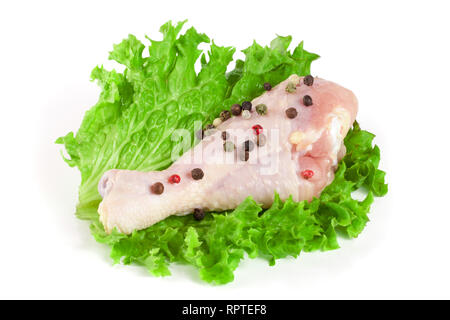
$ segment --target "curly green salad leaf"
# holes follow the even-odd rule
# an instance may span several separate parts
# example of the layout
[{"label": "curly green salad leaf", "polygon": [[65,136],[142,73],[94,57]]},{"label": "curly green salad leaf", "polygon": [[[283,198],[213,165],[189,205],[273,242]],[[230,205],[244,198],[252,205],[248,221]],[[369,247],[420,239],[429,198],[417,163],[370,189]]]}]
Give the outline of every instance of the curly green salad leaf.
[{"label": "curly green salad leaf", "polygon": [[[360,129],[356,122],[346,138],[347,154],[340,163],[334,181],[322,193],[319,199],[308,202],[281,201],[277,193],[271,208],[265,210],[249,197],[234,210],[223,213],[208,213],[202,221],[195,221],[191,215],[170,217],[146,229],[127,235],[114,231],[108,235],[99,221],[97,210],[101,198],[97,190],[97,183],[105,171],[114,168],[147,171],[164,169],[171,164],[171,152],[177,142],[170,139],[174,130],[182,128],[194,132],[194,121],[209,123],[224,109],[235,103],[253,99],[263,92],[262,83],[267,82],[276,85],[292,74],[309,75],[311,62],[319,56],[305,51],[301,42],[291,53],[288,48],[293,38],[277,36],[268,47],[262,47],[255,42],[244,51],[245,60],[236,60],[233,71],[226,71],[233,58],[235,48],[218,46],[192,28],[179,35],[185,21],[174,25],[169,21],[161,27],[162,41],[149,40],[148,55],[144,55],[145,45],[132,35],[115,46],[109,57],[126,67],[124,72],[109,71],[97,66],[90,75],[102,88],[99,100],[86,114],[76,135],[71,132],[55,141],[65,146],[68,156],[65,160],[69,165],[78,167],[82,177],[76,214],[79,218],[91,221],[91,231],[97,242],[109,244],[114,262],[142,264],[155,276],[170,275],[169,265],[174,262],[192,265],[199,269],[200,277],[205,281],[223,284],[234,280],[233,273],[244,256],[266,258],[272,266],[277,259],[289,256],[297,257],[301,251],[338,249],[337,234],[344,234],[349,237],[357,237],[368,221],[367,215],[375,196],[383,196],[387,191],[383,171],[379,170],[380,149],[372,146],[373,134]],[[354,200],[351,193],[362,188],[368,193],[363,201]],[[199,43],[211,43],[207,55],[198,49]],[[201,67],[198,73],[194,66],[199,62]]]}]

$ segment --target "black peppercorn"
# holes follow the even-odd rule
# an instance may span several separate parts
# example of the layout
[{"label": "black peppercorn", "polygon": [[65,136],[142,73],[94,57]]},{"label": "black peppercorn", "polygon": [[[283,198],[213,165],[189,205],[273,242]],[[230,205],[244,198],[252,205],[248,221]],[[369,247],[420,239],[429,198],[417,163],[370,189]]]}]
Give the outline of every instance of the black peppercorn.
[{"label": "black peppercorn", "polygon": [[191,171],[191,175],[194,180],[199,180],[203,178],[204,177],[204,173],[202,169],[198,168],[196,168]]},{"label": "black peppercorn", "polygon": [[266,91],[270,91],[272,88],[271,84],[267,82],[263,84],[263,86]]},{"label": "black peppercorn", "polygon": [[246,110],[251,111],[252,109],[252,103],[249,101],[244,101],[242,104],[242,110]]},{"label": "black peppercorn", "polygon": [[228,140],[229,139],[229,135],[228,132],[224,131],[222,133],[222,139],[224,140]]},{"label": "black peppercorn", "polygon": [[247,151],[252,151],[254,148],[254,143],[252,141],[248,140],[244,142],[244,150]]},{"label": "black peppercorn", "polygon": [[204,219],[205,215],[204,211],[203,210],[199,208],[195,208],[194,211],[193,215],[195,220],[199,221]]},{"label": "black peppercorn", "polygon": [[306,75],[308,76],[305,76],[303,80],[304,84],[308,86],[312,86],[314,82],[314,78],[310,75]]},{"label": "black peppercorn", "polygon": [[225,110],[221,112],[220,115],[220,119],[223,121],[225,121],[231,118],[231,114],[230,111],[226,110]]},{"label": "black peppercorn", "polygon": [[161,183],[159,182],[155,182],[150,188],[151,192],[154,194],[159,195],[163,193],[164,191],[164,185]]},{"label": "black peppercorn", "polygon": [[298,116],[296,115],[298,114],[296,109],[292,107],[286,110],[286,116],[290,119],[292,119]]},{"label": "black peppercorn", "polygon": [[303,98],[303,103],[305,106],[309,106],[313,105],[313,103],[312,99],[309,95],[305,95]]},{"label": "black peppercorn", "polygon": [[238,116],[240,115],[242,111],[242,107],[238,104],[235,104],[231,106],[231,112],[234,116]]}]

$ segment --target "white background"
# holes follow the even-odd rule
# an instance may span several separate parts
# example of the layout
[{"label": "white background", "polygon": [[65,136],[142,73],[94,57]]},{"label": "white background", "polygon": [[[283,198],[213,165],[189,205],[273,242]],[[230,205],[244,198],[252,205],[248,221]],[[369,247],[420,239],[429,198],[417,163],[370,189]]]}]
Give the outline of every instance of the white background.
[{"label": "white background", "polygon": [[[215,299],[378,298],[450,298],[450,242],[449,175],[450,81],[449,9],[447,1],[247,1],[128,1],[2,1],[0,7],[0,138],[0,186],[1,190],[0,228],[0,298],[76,298]],[[371,211],[371,221],[358,239],[341,242],[342,248],[333,252],[304,254],[298,259],[283,259],[270,268],[264,260],[246,259],[236,271],[234,283],[223,286],[212,286],[200,281],[196,272],[189,267],[175,266],[171,277],[154,278],[141,267],[112,266],[106,246],[96,243],[89,233],[88,224],[75,218],[73,214],[77,199],[79,172],[67,166],[60,158],[60,146],[52,144],[57,137],[78,128],[85,111],[96,102],[100,90],[89,79],[91,69],[98,64],[114,67],[106,58],[113,45],[131,33],[144,41],[144,35],[159,39],[158,27],[168,20],[178,21],[186,18],[200,31],[206,33],[220,45],[232,45],[242,50],[254,40],[266,45],[277,34],[294,36],[294,43],[305,39],[305,48],[322,56],[311,66],[313,74],[339,83],[353,90],[360,100],[359,121],[362,127],[377,134],[376,142],[382,150],[381,168],[387,171],[390,191],[386,197],[377,199]]]}]

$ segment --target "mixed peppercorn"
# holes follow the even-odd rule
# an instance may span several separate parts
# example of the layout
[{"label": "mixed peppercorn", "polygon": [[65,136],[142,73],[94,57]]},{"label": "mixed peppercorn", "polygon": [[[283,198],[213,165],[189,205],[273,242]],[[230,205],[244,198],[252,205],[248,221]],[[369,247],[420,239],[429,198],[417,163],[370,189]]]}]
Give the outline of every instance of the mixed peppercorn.
[{"label": "mixed peppercorn", "polygon": [[305,76],[303,80],[304,84],[308,86],[312,86],[314,82],[314,78],[310,75],[306,75],[308,76]]},{"label": "mixed peppercorn", "polygon": [[249,101],[244,101],[242,104],[242,110],[247,110],[251,112],[252,108],[252,103]]},{"label": "mixed peppercorn", "polygon": [[291,119],[292,119],[296,118],[298,113],[296,109],[292,107],[286,110],[286,116]]},{"label": "mixed peppercorn", "polygon": [[[200,140],[217,132],[216,128],[221,124],[229,119],[233,116],[241,116],[245,119],[251,119],[252,103],[249,101],[245,101],[240,104],[233,104],[229,110],[224,110],[220,113],[219,117],[214,119],[212,124],[208,124],[204,129],[201,129],[196,132],[196,137]],[[238,151],[238,158],[243,161],[248,161],[250,154],[256,146],[261,147],[265,145],[267,139],[263,132],[263,127],[258,124],[251,126],[255,137],[254,142],[250,140],[246,140]],[[234,144],[230,139],[230,134],[224,130],[221,134],[223,141],[223,148],[225,152],[234,152],[236,148]],[[164,185],[160,182],[156,182],[149,187],[152,194],[161,195],[164,191]],[[298,76],[295,81],[289,80],[285,92],[292,93],[296,92],[296,87],[300,85]],[[191,170],[191,176],[193,180],[201,180],[204,176],[204,171],[200,168],[195,168]],[[257,114],[263,116],[267,114],[269,108],[264,104],[259,104],[254,108]],[[298,112],[293,106],[285,110],[286,118],[292,119],[297,118]],[[193,215],[195,220],[201,221],[205,216],[203,209],[196,208]],[[297,131],[291,134],[289,141],[294,144],[301,139],[301,132]],[[310,179],[315,175],[312,170],[306,169],[299,174],[306,180]],[[181,182],[181,177],[176,174],[172,174],[167,181],[171,184],[177,184]],[[302,104],[308,107],[314,105],[310,95],[305,95],[302,99]],[[311,87],[314,83],[314,78],[310,75],[303,77],[303,84]],[[271,91],[272,87],[270,83],[267,82],[263,84],[264,90]]]},{"label": "mixed peppercorn", "polygon": [[301,173],[302,177],[307,180],[313,177],[314,176],[314,172],[311,170],[303,170]]},{"label": "mixed peppercorn", "polygon": [[204,173],[202,169],[198,168],[196,168],[191,171],[191,175],[194,180],[200,180],[204,177]]},{"label": "mixed peppercorn", "polygon": [[195,220],[199,221],[204,219],[205,215],[204,210],[200,208],[195,208],[193,214]]},{"label": "mixed peppercorn", "polygon": [[242,118],[246,120],[250,119],[251,118],[251,114],[249,110],[243,110],[242,113]]},{"label": "mixed peppercorn", "polygon": [[266,115],[267,113],[267,106],[264,104],[260,104],[255,107],[256,111],[259,115]]},{"label": "mixed peppercorn", "polygon": [[313,105],[313,102],[311,96],[307,95],[306,94],[303,98],[303,103],[305,106],[309,106]]},{"label": "mixed peppercorn", "polygon": [[242,109],[241,105],[237,104],[233,104],[235,105],[232,105],[231,109],[231,113],[235,116],[239,116],[241,114],[242,110]]},{"label": "mixed peppercorn", "polygon": [[176,184],[180,183],[181,179],[179,175],[175,174],[173,175],[172,175],[168,178],[168,182],[172,184]]},{"label": "mixed peppercorn", "polygon": [[150,188],[152,193],[158,195],[162,194],[164,191],[164,185],[162,183],[158,182],[155,182]]}]

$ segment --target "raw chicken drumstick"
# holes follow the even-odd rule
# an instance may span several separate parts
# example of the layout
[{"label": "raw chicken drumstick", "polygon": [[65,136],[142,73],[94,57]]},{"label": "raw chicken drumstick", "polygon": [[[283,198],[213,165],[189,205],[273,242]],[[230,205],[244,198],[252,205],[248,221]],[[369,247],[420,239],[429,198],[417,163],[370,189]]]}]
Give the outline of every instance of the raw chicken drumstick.
[{"label": "raw chicken drumstick", "polygon": [[[99,182],[99,191],[103,198],[99,208],[100,220],[109,234],[114,228],[125,234],[148,227],[172,215],[182,215],[191,213],[198,208],[208,211],[220,211],[234,209],[249,196],[265,207],[272,205],[275,190],[282,200],[292,196],[295,201],[308,200],[319,196],[322,190],[333,181],[338,162],[345,154],[344,138],[355,119],[358,107],[357,100],[352,92],[334,83],[318,78],[301,78],[294,75],[252,101],[250,116],[246,111],[223,122],[215,129],[207,131],[202,141],[190,151],[186,152],[165,171],[145,172],[115,169],[106,172]],[[243,109],[249,109],[248,102]]]}]

